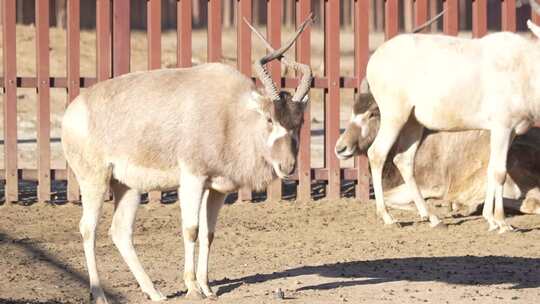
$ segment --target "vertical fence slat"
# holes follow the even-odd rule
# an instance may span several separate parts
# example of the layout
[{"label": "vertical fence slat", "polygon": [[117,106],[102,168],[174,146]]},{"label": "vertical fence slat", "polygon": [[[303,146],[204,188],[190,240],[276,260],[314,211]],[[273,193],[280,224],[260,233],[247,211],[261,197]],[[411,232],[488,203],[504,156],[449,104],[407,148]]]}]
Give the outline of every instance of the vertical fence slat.
[{"label": "vertical fence slat", "polygon": [[35,0],[36,12],[36,62],[38,103],[37,112],[37,126],[38,170],[38,202],[44,202],[49,201],[51,192],[50,171],[50,98],[49,75],[49,1]]},{"label": "vertical fence slat", "polygon": [[[245,75],[251,77],[251,32],[249,28],[245,23],[243,19],[245,18],[248,22],[252,22],[252,4],[251,0],[237,0],[237,48],[238,70]],[[252,200],[251,189],[244,188],[239,191],[239,200]]]},{"label": "vertical fence slat", "polygon": [[473,0],[473,14],[472,31],[473,37],[478,38],[484,36],[487,32],[487,0]]},{"label": "vertical fence slat", "polygon": [[326,194],[328,199],[338,199],[340,196],[340,163],[334,153],[334,148],[339,136],[340,118],[340,41],[339,33],[340,29],[340,6],[338,1],[327,1],[325,4],[325,71],[328,82],[328,88],[325,97],[325,163],[328,170],[328,185]]},{"label": "vertical fence slat", "polygon": [[6,181],[5,188],[5,205],[18,200],[17,141],[17,107],[16,68],[16,0],[2,0],[3,50],[4,97],[4,145],[5,177]]},{"label": "vertical fence slat", "polygon": [[443,29],[444,33],[448,35],[457,36],[459,29],[459,23],[458,16],[459,12],[458,7],[458,0],[444,0],[444,8],[446,12],[443,17]]},{"label": "vertical fence slat", "polygon": [[[438,4],[438,0],[429,0],[429,14],[430,18],[433,18],[438,13],[438,9],[437,4]],[[437,31],[438,27],[437,26],[437,22],[436,22],[432,24],[431,24],[430,28],[432,32],[433,32]],[[447,5],[445,4],[446,0],[443,0],[443,6]]]},{"label": "vertical fence slat", "polygon": [[192,0],[178,0],[177,5],[177,67],[190,67],[192,63]]},{"label": "vertical fence slat", "polygon": [[[357,80],[356,86],[357,88],[357,94],[365,75],[366,67],[369,57],[369,17],[370,5],[369,1],[361,0],[355,0],[354,5],[355,21],[354,19],[355,55],[355,76]],[[358,200],[365,201],[369,200],[369,171],[368,160],[365,155],[361,155],[356,159],[357,173],[357,179],[356,196]]]},{"label": "vertical fence slat", "polygon": [[147,27],[148,49],[148,69],[157,69],[161,68],[161,0],[147,0]]},{"label": "vertical fence slat", "polygon": [[385,0],[385,38],[386,40],[390,39],[398,34],[399,30],[398,24],[399,26],[398,4],[398,0]]},{"label": "vertical fence slat", "polygon": [[115,77],[129,72],[130,68],[130,0],[115,0],[113,3],[113,37],[112,41],[113,47],[113,76]]},{"label": "vertical fence slat", "polygon": [[112,60],[111,51],[112,50],[111,43],[111,0],[97,0],[96,5],[96,19],[97,51],[96,49],[97,57],[97,80],[102,81],[111,77],[111,58]]},{"label": "vertical fence slat", "polygon": [[208,48],[207,52],[209,62],[220,62],[222,55],[222,24],[221,7],[222,5],[221,0],[209,0],[208,7]]},{"label": "vertical fence slat", "polygon": [[[534,10],[531,9],[531,17],[532,21],[536,23],[536,24],[540,24],[540,15],[539,13],[535,13]],[[535,1],[539,2],[536,0],[535,0]]]},{"label": "vertical fence slat", "polygon": [[[304,115],[304,123],[300,132],[300,140],[298,162],[297,168],[298,168],[299,181],[297,191],[297,199],[303,201],[308,201],[311,197],[311,122],[310,103],[307,103]],[[310,53],[311,27],[307,27],[297,40],[296,45],[296,60],[301,63],[310,64],[311,52]],[[310,0],[296,0],[296,22],[298,26],[306,19],[311,11],[311,4]]]},{"label": "vertical fence slat", "polygon": [[[268,5],[267,10],[267,36],[270,43],[274,49],[279,49],[281,42],[282,1],[283,0],[267,0]],[[282,195],[282,180],[278,178],[270,184],[267,189],[267,200],[274,201],[280,200]],[[281,65],[279,61],[274,60],[268,64],[269,68],[269,72],[278,90],[281,88]]]},{"label": "vertical fence slat", "polygon": [[[148,48],[148,69],[157,69],[161,68],[161,0],[147,0],[147,26]],[[148,194],[148,199],[149,203],[159,203],[161,200],[161,191],[150,191]]]},{"label": "vertical fence slat", "polygon": [[[67,2],[67,79],[68,83],[67,87],[68,99],[68,103],[74,100],[78,96],[80,89],[80,38],[80,0],[71,0]],[[79,189],[77,181],[72,171],[68,166],[67,182],[67,200],[70,202],[79,201]]]},{"label": "vertical fence slat", "polygon": [[[414,12],[415,12],[414,16],[414,20],[415,26],[419,26],[426,22],[428,19],[428,0],[415,0],[414,5]],[[423,32],[424,32],[428,31],[427,30],[426,28]]]},{"label": "vertical fence slat", "polygon": [[502,30],[505,31],[515,32],[516,30],[516,1],[514,0],[502,0],[501,12],[502,22]]}]

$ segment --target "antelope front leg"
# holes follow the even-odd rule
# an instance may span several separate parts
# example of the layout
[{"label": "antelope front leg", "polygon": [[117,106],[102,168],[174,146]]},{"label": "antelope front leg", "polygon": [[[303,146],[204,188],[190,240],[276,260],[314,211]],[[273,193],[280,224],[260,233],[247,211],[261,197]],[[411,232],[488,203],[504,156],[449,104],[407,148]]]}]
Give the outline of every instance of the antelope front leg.
[{"label": "antelope front leg", "polygon": [[[512,133],[511,129],[504,128],[500,127],[491,129],[490,148],[490,158],[488,172],[488,184],[485,204],[483,211],[483,215],[489,224],[489,232],[498,228],[500,233],[514,230],[514,228],[505,222],[505,217],[503,203],[503,187],[506,177],[506,164],[508,151],[512,137]],[[493,216],[493,204],[495,200],[495,213]]]},{"label": "antelope front leg", "polygon": [[186,297],[192,299],[201,299],[203,298],[196,279],[195,272],[195,242],[197,241],[199,225],[199,215],[204,189],[205,177],[196,176],[186,171],[185,166],[181,172],[179,194],[181,210],[183,236],[185,255],[184,278],[184,282],[188,290]]},{"label": "antelope front leg", "polygon": [[137,211],[140,201],[140,192],[134,189],[130,189],[126,186],[118,182],[112,181],[111,186],[114,195],[115,205],[115,210],[110,230],[110,234],[114,243],[120,252],[124,260],[135,277],[143,292],[153,301],[161,301],[166,300],[166,297],[156,289],[150,278],[144,270],[138,258],[133,245],[133,227],[135,220]]},{"label": "antelope front leg", "polygon": [[208,190],[205,194],[206,199],[203,202],[201,208],[199,217],[200,221],[199,234],[199,254],[197,270],[197,279],[199,286],[206,297],[210,299],[217,299],[217,296],[214,294],[209,286],[208,273],[208,264],[210,248],[213,241],[218,214],[224,202],[225,195],[219,192],[212,190]]},{"label": "antelope front leg", "polygon": [[412,196],[415,204],[422,220],[429,220],[431,227],[446,227],[446,225],[435,215],[429,212],[425,201],[416,182],[414,175],[415,156],[422,137],[423,130],[423,126],[419,124],[411,118],[402,130],[398,143],[398,152],[393,160],[401,175],[409,192]]},{"label": "antelope front leg", "polygon": [[499,229],[499,233],[514,231],[514,228],[510,225],[506,223],[503,202],[503,192],[507,171],[507,158],[508,152],[512,139],[512,131],[509,129],[504,129],[500,130],[491,130],[491,156],[493,159],[494,169],[492,172],[495,183],[495,201],[494,220]]},{"label": "antelope front leg", "polygon": [[382,176],[383,168],[387,155],[399,134],[400,130],[404,123],[400,125],[391,124],[383,120],[382,119],[379,131],[372,145],[368,151],[368,156],[370,164],[376,201],[376,211],[378,216],[382,217],[384,224],[389,225],[397,224],[389,213],[384,202],[384,196],[382,184]]}]

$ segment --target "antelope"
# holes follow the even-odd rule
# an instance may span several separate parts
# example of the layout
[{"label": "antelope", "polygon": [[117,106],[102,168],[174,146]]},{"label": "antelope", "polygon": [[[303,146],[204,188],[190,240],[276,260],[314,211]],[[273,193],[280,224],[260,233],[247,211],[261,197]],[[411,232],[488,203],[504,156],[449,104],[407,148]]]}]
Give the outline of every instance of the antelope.
[{"label": "antelope", "polygon": [[[430,225],[434,227],[443,225],[441,221],[427,210],[425,201],[414,178],[415,155],[425,128],[440,131],[490,130],[490,158],[488,166],[486,194],[482,213],[488,224],[488,231],[499,229],[500,233],[515,230],[512,226],[506,223],[503,205],[503,187],[507,173],[506,163],[509,146],[514,137],[525,133],[540,117],[540,44],[537,40],[530,40],[513,33],[501,32],[491,34],[479,39],[470,39],[439,35],[407,34],[400,35],[386,42],[375,51],[368,62],[366,77],[381,115],[379,130],[368,151],[378,214],[387,225],[396,223],[385,207],[382,184],[382,170],[388,154],[394,143],[398,141],[394,162],[399,170],[422,218],[430,220]],[[540,38],[540,28],[529,20],[528,27],[536,38]],[[369,121],[371,114],[354,118],[359,126]],[[539,12],[538,4],[532,0],[531,5]]]},{"label": "antelope", "polygon": [[[62,143],[65,156],[80,185],[83,211],[80,225],[89,276],[92,302],[107,303],[98,275],[95,254],[95,233],[106,191],[109,185],[113,193],[115,210],[109,233],[142,290],[153,302],[167,299],[155,287],[139,261],[132,243],[133,225],[142,192],[178,187],[185,255],[184,278],[188,298],[217,298],[208,284],[208,260],[218,215],[226,194],[245,186],[260,191],[277,177],[286,178],[294,171],[298,150],[299,130],[303,122],[303,115],[312,79],[311,67],[282,56],[314,18],[310,15],[297,30],[293,38],[277,50],[272,51],[254,63],[254,70],[264,86],[264,91],[259,91],[251,79],[230,66],[218,63],[209,63],[190,68],[166,69],[131,73],[99,83],[79,95],[68,107],[62,121]],[[302,73],[301,81],[294,94],[278,91],[264,65],[276,59],[281,59],[292,68]],[[200,245],[197,269],[195,270],[195,244],[198,239]]]},{"label": "antelope", "polygon": [[[415,159],[414,175],[423,198],[449,202],[453,212],[469,215],[475,212],[483,200],[483,195],[486,190],[486,172],[489,159],[489,132],[484,130],[474,130],[459,132],[424,132]],[[540,142],[540,128],[533,128],[527,134],[517,137],[510,148],[507,161],[508,171],[504,186],[505,207],[529,214],[540,214]],[[377,134],[380,118],[375,100],[363,85],[363,89],[353,104],[352,120],[336,143],[335,151],[339,159],[346,159],[365,153]],[[395,156],[395,149],[392,149],[387,158],[383,172],[383,183],[385,204],[392,208],[410,210],[415,208],[411,205],[413,198],[409,192],[398,170],[392,161]],[[365,117],[367,111],[371,111],[371,117],[360,128],[353,119],[360,115]]]}]

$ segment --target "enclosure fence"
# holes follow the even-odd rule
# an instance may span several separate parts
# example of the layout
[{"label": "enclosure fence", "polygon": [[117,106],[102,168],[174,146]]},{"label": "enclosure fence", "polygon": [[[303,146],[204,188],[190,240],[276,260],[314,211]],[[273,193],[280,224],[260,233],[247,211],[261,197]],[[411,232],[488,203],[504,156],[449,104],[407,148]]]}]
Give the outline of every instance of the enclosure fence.
[{"label": "enclosure fence", "polygon": [[[51,180],[67,180],[67,201],[79,201],[79,188],[71,170],[51,170],[50,88],[64,88],[68,94],[67,104],[78,95],[81,88],[88,88],[97,82],[130,72],[130,0],[96,0],[96,36],[97,64],[96,75],[80,75],[80,0],[67,0],[67,45],[67,77],[51,77],[49,44],[50,10],[49,0],[35,0],[36,62],[36,77],[20,77],[17,72],[16,33],[16,0],[2,0],[3,76],[0,80],[4,93],[4,169],[1,175],[5,183],[5,203],[19,200],[19,180],[32,180],[38,182],[37,197],[39,202],[49,201],[51,197]],[[309,109],[305,110],[304,124],[302,128],[297,170],[288,183],[295,183],[296,199],[309,200],[312,196],[312,186],[314,182],[325,182],[325,196],[330,199],[340,198],[342,181],[355,181],[355,196],[364,200],[369,198],[369,181],[368,164],[365,157],[357,157],[354,168],[340,168],[340,163],[334,154],[334,146],[340,134],[340,93],[343,88],[358,89],[364,76],[369,54],[370,14],[370,0],[355,0],[351,6],[354,23],[354,76],[344,76],[340,75],[340,0],[326,0],[322,11],[324,20],[324,75],[313,79],[312,88],[324,89],[325,139],[324,168],[311,168],[310,143],[311,118]],[[17,88],[34,88],[37,93],[37,136],[38,160],[36,169],[22,169],[18,167],[17,152]],[[242,19],[252,20],[253,0],[236,0],[237,69],[246,75],[252,77],[252,49],[251,32]],[[177,67],[189,67],[192,63],[192,0],[177,0],[176,7],[177,53]],[[148,68],[153,69],[161,68],[162,0],[140,0],[146,2],[147,11]],[[222,60],[222,0],[208,0],[207,46],[207,61],[218,62]],[[280,45],[283,0],[264,0],[267,10],[267,34],[270,42],[276,50]],[[487,33],[487,0],[472,0],[472,37],[481,37]],[[385,0],[384,5],[384,26],[385,38],[389,39],[398,34],[399,28],[398,0]],[[445,0],[443,5],[447,11],[443,18],[443,32],[449,35],[457,35],[459,20],[458,0]],[[501,0],[501,28],[506,31],[516,31],[516,0]],[[311,32],[309,26],[297,40],[296,57],[298,62],[309,63],[311,56]],[[280,63],[274,62],[268,67],[274,80],[281,88],[296,88],[299,78],[282,76]],[[428,20],[428,0],[414,0],[414,24],[419,25]],[[296,24],[307,18],[313,8],[310,0],[295,0]],[[268,200],[280,200],[283,195],[283,180],[277,180],[267,188]],[[242,189],[238,196],[243,200],[252,200],[251,189]],[[151,201],[159,201],[162,197],[160,192],[152,192],[148,195]],[[531,18],[540,24],[540,16],[535,14]]]}]

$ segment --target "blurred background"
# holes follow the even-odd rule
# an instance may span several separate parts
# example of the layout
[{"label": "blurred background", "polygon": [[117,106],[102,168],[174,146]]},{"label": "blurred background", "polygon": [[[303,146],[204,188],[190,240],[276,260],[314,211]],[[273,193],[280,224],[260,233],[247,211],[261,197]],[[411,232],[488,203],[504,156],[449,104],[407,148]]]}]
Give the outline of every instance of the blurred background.
[{"label": "blurred background", "polygon": [[[146,0],[131,0],[131,25],[133,29],[146,29]],[[369,1],[371,5],[370,20],[371,29],[375,31],[382,31],[384,27],[384,0],[358,0],[362,1]],[[32,24],[35,19],[35,0],[18,0],[17,11],[17,22],[23,24]],[[162,28],[167,29],[174,29],[176,25],[176,6],[177,0],[162,0]],[[95,27],[96,0],[81,1],[81,24],[82,28],[91,29]],[[412,28],[413,22],[413,10],[414,0],[399,0],[400,24],[400,29],[406,31]],[[66,0],[51,0],[50,4],[51,8],[51,25],[61,27],[65,26],[66,16]],[[207,9],[208,1],[202,0],[193,0],[193,28],[206,28],[207,20]],[[501,0],[488,0],[488,30],[501,30]],[[234,27],[236,22],[236,10],[237,0],[222,0],[223,27]],[[459,16],[466,16],[460,19],[460,30],[466,31],[471,30],[472,10],[472,0],[459,0]],[[355,0],[339,0],[341,7],[341,26],[350,28],[354,22],[352,6]],[[267,6],[265,0],[253,0],[252,4],[253,10],[253,22],[257,25],[266,24],[266,10]],[[285,26],[289,26],[294,23],[295,9],[295,0],[283,0],[283,8],[282,21]],[[518,30],[525,30],[525,21],[530,15],[530,8],[527,4],[517,8],[517,18]],[[429,0],[430,12],[432,16],[442,10],[443,0]],[[322,15],[323,7],[325,0],[312,0],[312,7],[316,16]],[[323,18],[318,18],[316,24],[322,26]],[[521,1],[517,1],[518,7]]]}]

